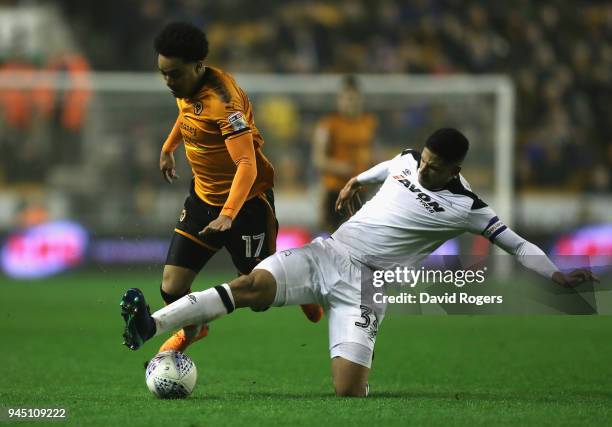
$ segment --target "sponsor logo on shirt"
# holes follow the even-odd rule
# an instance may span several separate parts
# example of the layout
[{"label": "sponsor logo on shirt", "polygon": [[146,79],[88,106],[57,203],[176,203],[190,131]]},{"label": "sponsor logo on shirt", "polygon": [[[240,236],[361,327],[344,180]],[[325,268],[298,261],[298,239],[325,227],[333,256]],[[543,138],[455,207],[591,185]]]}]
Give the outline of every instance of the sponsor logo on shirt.
[{"label": "sponsor logo on shirt", "polygon": [[183,135],[186,136],[188,135],[195,136],[197,132],[197,129],[187,123],[181,121],[180,128],[183,132]]},{"label": "sponsor logo on shirt", "polygon": [[440,203],[433,201],[431,197],[423,192],[420,188],[416,187],[409,179],[402,175],[396,175],[392,177],[395,179],[405,187],[412,192],[416,194],[417,199],[422,206],[427,209],[429,213],[443,212],[446,210],[438,204]]}]

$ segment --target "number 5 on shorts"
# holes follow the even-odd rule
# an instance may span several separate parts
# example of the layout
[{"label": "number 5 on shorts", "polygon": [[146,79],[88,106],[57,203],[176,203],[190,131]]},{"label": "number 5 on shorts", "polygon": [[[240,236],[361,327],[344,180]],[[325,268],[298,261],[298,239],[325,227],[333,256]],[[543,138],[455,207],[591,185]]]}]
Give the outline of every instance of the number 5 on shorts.
[{"label": "number 5 on shorts", "polygon": [[[260,255],[263,245],[265,238],[265,232],[260,234],[251,236],[247,235],[243,235],[241,239],[245,241],[245,258],[256,258]],[[252,254],[253,241],[257,241],[257,247],[254,254]]]}]

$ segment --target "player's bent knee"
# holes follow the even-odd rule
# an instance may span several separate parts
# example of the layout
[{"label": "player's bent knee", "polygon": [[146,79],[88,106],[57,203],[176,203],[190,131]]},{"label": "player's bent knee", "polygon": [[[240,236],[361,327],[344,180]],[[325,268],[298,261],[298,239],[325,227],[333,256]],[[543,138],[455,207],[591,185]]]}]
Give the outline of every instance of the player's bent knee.
[{"label": "player's bent knee", "polygon": [[367,395],[369,368],[360,364],[354,362],[342,357],[334,357],[332,360],[332,370],[333,380],[336,396],[341,397],[366,397]]},{"label": "player's bent knee", "polygon": [[187,294],[196,275],[195,272],[187,268],[170,265],[166,265],[163,272],[161,290],[167,294],[176,295],[181,295]]},{"label": "player's bent knee", "polygon": [[352,377],[334,377],[334,385],[335,393],[337,397],[367,397],[367,381],[357,376]]},{"label": "player's bent knee", "polygon": [[249,307],[255,310],[262,310],[268,308],[273,302],[275,294],[275,282],[273,276],[265,270],[255,270],[248,275],[241,276],[230,283],[236,307]]}]

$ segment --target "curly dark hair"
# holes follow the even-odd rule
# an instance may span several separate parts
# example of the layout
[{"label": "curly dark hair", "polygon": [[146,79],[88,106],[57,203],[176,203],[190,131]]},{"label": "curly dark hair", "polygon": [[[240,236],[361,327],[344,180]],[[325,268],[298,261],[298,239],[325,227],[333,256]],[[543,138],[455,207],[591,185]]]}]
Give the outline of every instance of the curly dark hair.
[{"label": "curly dark hair", "polygon": [[167,57],[179,58],[187,62],[194,62],[204,60],[208,54],[208,42],[205,33],[197,27],[187,22],[172,22],[165,26],[157,36],[154,41],[154,48],[157,53]]},{"label": "curly dark hair", "polygon": [[441,128],[434,132],[427,140],[425,146],[435,154],[439,156],[447,162],[461,162],[465,157],[469,148],[469,141],[461,132],[453,128]]}]

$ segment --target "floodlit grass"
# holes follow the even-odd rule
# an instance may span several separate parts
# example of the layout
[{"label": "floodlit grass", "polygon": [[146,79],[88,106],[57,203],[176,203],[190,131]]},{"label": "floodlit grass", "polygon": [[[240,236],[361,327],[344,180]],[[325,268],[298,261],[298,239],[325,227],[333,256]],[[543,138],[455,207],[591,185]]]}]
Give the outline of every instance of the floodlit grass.
[{"label": "floodlit grass", "polygon": [[[157,272],[78,272],[36,282],[18,282],[0,278],[0,330],[3,348],[0,381],[0,407],[67,408],[68,424],[89,426],[330,425],[599,425],[612,423],[612,316],[388,316],[381,326],[371,378],[371,396],[366,399],[340,399],[333,396],[330,373],[326,321],[316,325],[307,322],[298,308],[288,307],[260,313],[241,310],[212,324],[210,335],[188,351],[198,367],[199,381],[191,398],[181,401],[157,401],[145,387],[143,363],[155,353],[163,338],[157,338],[135,353],[121,345],[122,322],[119,313],[119,301],[124,289],[135,286],[143,289],[153,309],[162,306],[158,291],[160,276]],[[194,289],[210,286],[231,278],[233,274],[204,274]]]}]

